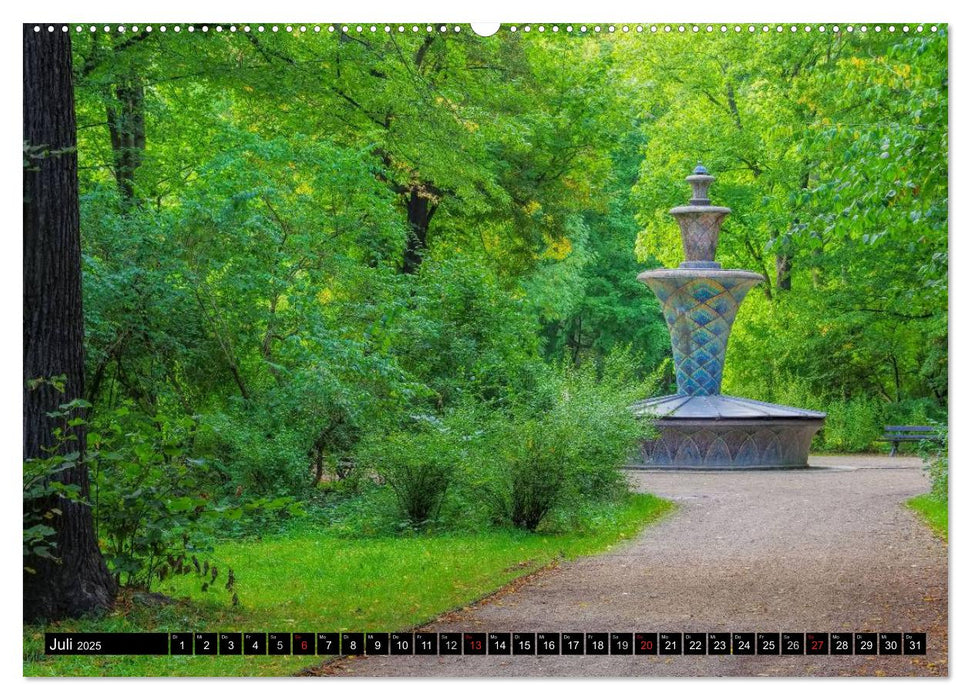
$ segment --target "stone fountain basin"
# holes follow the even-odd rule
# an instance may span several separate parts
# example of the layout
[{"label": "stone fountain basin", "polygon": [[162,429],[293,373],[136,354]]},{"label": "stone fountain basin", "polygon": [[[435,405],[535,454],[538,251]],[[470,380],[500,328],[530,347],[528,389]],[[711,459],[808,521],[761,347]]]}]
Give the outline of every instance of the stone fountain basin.
[{"label": "stone fountain basin", "polygon": [[826,413],[718,394],[693,396],[679,395],[664,396],[639,402],[632,407],[636,415],[653,418],[657,432],[656,438],[642,442],[639,459],[632,467],[691,469],[757,469],[807,467],[809,451],[813,436],[823,425]]}]

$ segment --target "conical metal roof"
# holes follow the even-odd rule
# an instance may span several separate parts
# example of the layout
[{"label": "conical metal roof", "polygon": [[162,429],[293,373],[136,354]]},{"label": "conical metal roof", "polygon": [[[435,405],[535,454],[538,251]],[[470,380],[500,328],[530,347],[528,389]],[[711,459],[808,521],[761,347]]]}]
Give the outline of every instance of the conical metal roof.
[{"label": "conical metal roof", "polygon": [[709,419],[714,420],[729,419],[825,419],[826,413],[727,395],[685,395],[677,394],[652,398],[637,402],[632,407],[635,414],[670,419]]}]

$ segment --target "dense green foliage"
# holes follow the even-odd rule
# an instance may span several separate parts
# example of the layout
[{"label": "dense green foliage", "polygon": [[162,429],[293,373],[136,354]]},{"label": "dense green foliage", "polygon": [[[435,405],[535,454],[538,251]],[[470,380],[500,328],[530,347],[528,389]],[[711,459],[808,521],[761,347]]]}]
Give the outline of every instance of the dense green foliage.
[{"label": "dense green foliage", "polygon": [[923,516],[933,528],[946,539],[948,535],[949,473],[949,432],[947,424],[936,424],[937,440],[924,440],[919,443],[919,450],[931,487],[930,492],[909,500],[908,505]]},{"label": "dense green foliage", "polygon": [[933,530],[943,537],[946,542],[948,538],[949,512],[949,430],[947,424],[934,424],[937,440],[923,440],[918,443],[918,451],[924,463],[924,469],[930,483],[930,491],[913,498],[907,502],[908,507],[920,514]]},{"label": "dense green foliage", "polygon": [[[61,498],[76,502],[81,499],[81,488],[76,484],[63,482],[65,472],[75,467],[82,455],[77,448],[77,434],[71,429],[84,422],[78,414],[87,406],[87,402],[79,399],[62,406],[61,410],[52,414],[59,424],[54,428],[53,441],[46,456],[26,459],[23,466],[23,555],[26,562],[31,558],[58,561],[56,533],[53,522],[63,511],[52,498]],[[64,392],[63,376],[48,380],[58,392]],[[25,562],[25,571],[36,573],[35,569]]]},{"label": "dense green foliage", "polygon": [[922,453],[932,486],[931,494],[934,498],[946,502],[949,495],[949,452],[948,425],[936,425],[938,442],[926,441],[922,443]]},{"label": "dense green foliage", "polygon": [[936,424],[937,441],[927,440],[919,443],[919,452],[924,462],[924,467],[931,485],[930,492],[909,500],[907,505],[922,516],[934,530],[947,541],[949,520],[949,430],[947,424]]},{"label": "dense green foliage", "polygon": [[915,423],[943,415],[947,398],[947,45],[943,30],[928,36],[926,26],[921,34],[800,33],[792,36],[667,36],[630,47],[640,58],[634,72],[649,89],[641,90],[649,120],[647,150],[634,196],[643,230],[638,250],[654,253],[668,265],[677,261],[677,235],[663,214],[666,204],[683,201],[680,164],[700,157],[719,178],[714,190],[718,202],[735,210],[723,228],[720,256],[724,265],[754,269],[768,278],[742,310],[728,355],[724,391],[775,401],[787,400],[834,414],[821,438],[827,449],[864,449],[879,435],[880,423]]},{"label": "dense green foliage", "polygon": [[672,389],[669,339],[654,296],[634,280],[640,269],[679,262],[676,226],[665,211],[688,200],[683,178],[700,157],[718,178],[711,195],[735,211],[724,227],[719,256],[724,266],[756,269],[768,278],[741,310],[729,350],[725,392],[826,410],[831,416],[817,448],[868,450],[884,424],[945,418],[947,387],[947,30],[905,34],[597,35],[511,34],[485,39],[463,33],[79,33],[75,38],[88,386],[101,537],[115,573],[146,586],[174,552],[208,545],[210,533],[241,534],[284,523],[298,500],[332,525],[361,533],[420,527],[477,528],[510,523],[529,529],[575,527],[594,503],[624,492],[617,470],[645,429],[625,412],[628,401]]}]

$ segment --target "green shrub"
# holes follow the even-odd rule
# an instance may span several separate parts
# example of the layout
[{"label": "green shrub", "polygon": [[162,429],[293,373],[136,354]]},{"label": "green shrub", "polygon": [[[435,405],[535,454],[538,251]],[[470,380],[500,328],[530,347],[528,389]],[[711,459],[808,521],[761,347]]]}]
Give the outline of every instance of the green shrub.
[{"label": "green shrub", "polygon": [[53,445],[47,449],[48,457],[27,459],[23,463],[23,546],[24,568],[27,573],[35,573],[32,563],[38,559],[59,560],[54,524],[61,513],[64,500],[81,501],[81,490],[80,485],[60,482],[60,475],[76,467],[82,457],[77,448],[77,435],[73,429],[86,423],[80,413],[91,406],[88,402],[78,399],[60,406],[60,410],[50,416],[62,419],[62,425],[53,429]]},{"label": "green shrub", "polygon": [[[239,495],[218,492],[219,477],[205,460],[190,457],[199,423],[192,417],[170,418],[161,414],[150,417],[122,407],[99,416],[89,432],[87,458],[91,475],[93,513],[106,562],[119,584],[147,589],[172,574],[196,574],[205,590],[215,582],[220,569],[205,556],[215,538],[236,535],[250,520],[265,531],[267,522],[300,512],[294,500],[288,496],[242,500]],[[226,569],[226,590],[235,596],[233,571]]]},{"label": "green shrub", "polygon": [[882,418],[885,402],[859,395],[845,401],[832,401],[824,407],[827,414],[823,433],[824,449],[843,452],[865,452],[882,435],[883,429]]},{"label": "green shrub", "polygon": [[[412,528],[410,521],[401,517],[402,512],[396,495],[389,486],[377,484],[367,479],[361,479],[355,491],[340,493],[325,506],[315,505],[309,509],[311,517],[317,519],[313,526],[322,532],[327,532],[349,537],[389,536],[399,534],[406,528]],[[295,526],[299,529],[307,527],[298,522]]]},{"label": "green shrub", "polygon": [[626,351],[617,351],[606,357],[600,366],[590,363],[577,368],[566,365],[545,373],[529,398],[508,409],[471,398],[436,415],[424,414],[369,432],[356,449],[357,477],[362,487],[324,511],[338,530],[380,533],[404,527],[437,527],[470,531],[497,525],[536,530],[555,509],[558,523],[571,522],[569,513],[594,503],[615,500],[627,491],[622,469],[650,427],[646,421],[635,418],[629,407],[634,400],[650,395],[653,382],[637,378],[638,363]]},{"label": "green shrub", "polygon": [[931,496],[938,500],[946,503],[948,501],[949,485],[948,424],[935,423],[936,433],[940,442],[927,440],[919,443],[919,452],[924,461],[924,467],[931,481]]},{"label": "green shrub", "polygon": [[[229,401],[221,411],[208,414],[203,419],[204,427],[199,442],[202,454],[210,454],[215,465],[235,488],[240,487],[247,493],[267,496],[302,495],[326,476],[339,479],[345,478],[351,470],[350,456],[361,437],[363,425],[373,420],[373,412],[368,412],[375,399],[364,387],[354,387],[335,374],[331,365],[321,363],[296,369],[276,368],[278,379],[246,401]],[[337,345],[335,357],[327,356],[331,364],[355,365],[360,358]],[[373,377],[380,374],[379,363],[372,363],[358,371],[370,370]]]},{"label": "green shrub", "polygon": [[456,475],[460,437],[433,416],[420,416],[412,421],[413,427],[370,436],[357,455],[363,467],[371,470],[392,489],[395,495],[400,512],[412,527],[426,527],[437,518],[444,498]]},{"label": "green shrub", "polygon": [[238,412],[211,415],[205,417],[205,434],[201,440],[212,460],[212,466],[222,474],[224,480],[248,493],[271,494],[296,493],[311,482],[311,440],[306,432],[286,422],[272,407],[251,406]]},{"label": "green shrub", "polygon": [[544,416],[544,419],[523,421],[509,435],[510,441],[504,483],[500,484],[501,490],[494,498],[514,526],[534,531],[546,515],[557,503],[563,493],[570,468],[569,435],[562,430],[563,426]]},{"label": "green shrub", "polygon": [[88,455],[93,483],[92,494],[95,523],[102,538],[102,547],[108,566],[120,584],[149,589],[154,579],[162,579],[175,567],[181,574],[181,565],[173,567],[169,558],[200,547],[205,529],[204,514],[209,504],[210,496],[206,463],[188,457],[188,448],[197,425],[191,418],[170,420],[160,415],[152,418],[122,407],[100,416],[88,435]]},{"label": "green shrub", "polygon": [[599,370],[592,362],[576,368],[565,365],[549,379],[548,391],[539,396],[535,405],[516,414],[495,432],[492,468],[484,469],[480,484],[482,495],[492,507],[493,520],[535,531],[553,509],[574,507],[593,500],[610,500],[625,492],[626,483],[621,470],[651,426],[646,421],[635,418],[629,407],[633,400],[650,394],[649,382],[636,381],[628,353],[613,353]]}]

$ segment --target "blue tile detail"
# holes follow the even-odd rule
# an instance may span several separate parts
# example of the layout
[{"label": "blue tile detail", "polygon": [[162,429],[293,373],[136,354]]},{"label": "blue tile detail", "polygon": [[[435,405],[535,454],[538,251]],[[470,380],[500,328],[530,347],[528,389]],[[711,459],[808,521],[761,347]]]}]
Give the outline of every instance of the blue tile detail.
[{"label": "blue tile detail", "polygon": [[662,304],[663,315],[671,333],[672,347],[679,393],[689,395],[711,395],[720,393],[726,347],[732,325],[741,301],[758,280],[732,277],[730,273],[699,277],[653,278],[646,281]]}]

